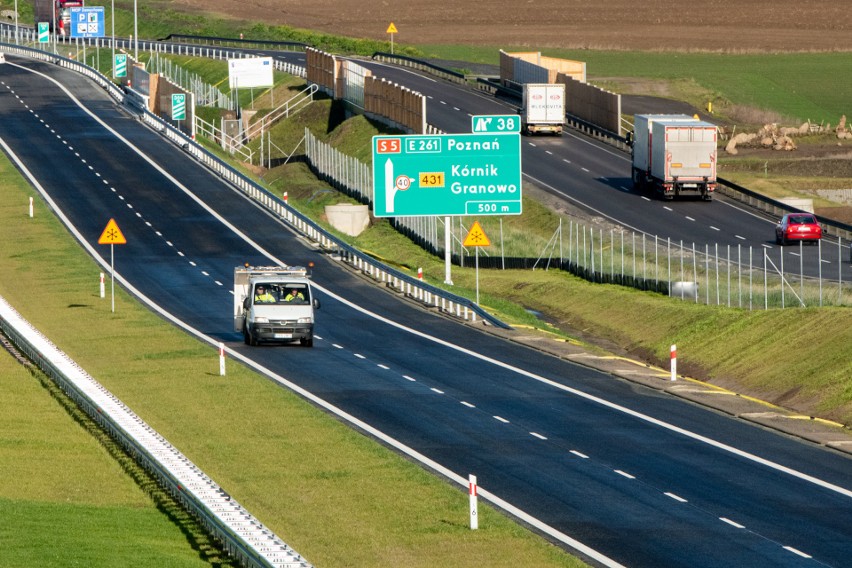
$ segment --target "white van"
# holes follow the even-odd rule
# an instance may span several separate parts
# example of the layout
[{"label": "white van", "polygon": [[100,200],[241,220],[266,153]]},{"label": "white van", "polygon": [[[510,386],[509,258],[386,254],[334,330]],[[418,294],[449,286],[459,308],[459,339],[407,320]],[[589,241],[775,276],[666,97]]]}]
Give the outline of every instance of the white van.
[{"label": "white van", "polygon": [[234,288],[234,331],[242,331],[246,345],[257,345],[262,342],[288,342],[298,341],[304,346],[313,347],[314,310],[320,307],[319,300],[314,297],[307,271],[304,267],[281,266],[265,267],[235,267]]}]

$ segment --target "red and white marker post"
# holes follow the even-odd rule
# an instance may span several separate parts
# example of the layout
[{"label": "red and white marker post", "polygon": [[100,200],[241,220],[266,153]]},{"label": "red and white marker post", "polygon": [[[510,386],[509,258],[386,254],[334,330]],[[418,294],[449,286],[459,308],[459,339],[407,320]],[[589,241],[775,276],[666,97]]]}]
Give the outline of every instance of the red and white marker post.
[{"label": "red and white marker post", "polygon": [[225,357],[224,344],[220,342],[219,345],[219,358],[220,376],[226,376],[225,365]]},{"label": "red and white marker post", "polygon": [[469,490],[470,512],[470,527],[472,531],[478,529],[477,493],[477,483],[476,476],[472,475],[469,475]]},{"label": "red and white marker post", "polygon": [[422,267],[419,267],[417,273],[417,278],[422,281],[423,279],[423,271]]},{"label": "red and white marker post", "polygon": [[677,367],[677,356],[676,345],[672,344],[670,349],[671,365],[671,381],[676,381]]}]

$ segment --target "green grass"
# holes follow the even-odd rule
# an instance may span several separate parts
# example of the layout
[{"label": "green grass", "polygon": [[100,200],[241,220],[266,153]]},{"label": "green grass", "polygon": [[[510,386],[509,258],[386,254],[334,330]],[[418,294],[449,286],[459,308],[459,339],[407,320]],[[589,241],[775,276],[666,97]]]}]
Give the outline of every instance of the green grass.
[{"label": "green grass", "polygon": [[[0,160],[0,262],[0,292],[34,324],[264,522],[311,561],[324,566],[432,566],[439,554],[442,566],[578,566],[583,564],[480,503],[480,531],[468,530],[467,492],[444,482],[351,429],[269,381],[229,361],[227,377],[219,377],[217,351],[194,340],[140,306],[118,288],[115,313],[110,312],[110,300],[98,297],[98,267],[82,252],[38,197],[34,219],[27,218],[27,197],[34,194],[4,158]],[[74,508],[55,496],[44,501],[55,510],[5,511],[3,521],[29,515],[67,517],[65,524],[85,528],[92,508],[103,507],[103,523],[114,524],[109,504],[96,503]],[[161,565],[180,565],[163,559],[176,545],[153,542],[162,529],[149,529],[131,513],[115,531],[139,525],[139,534]],[[0,564],[50,564],[52,543],[34,552],[35,562],[21,552],[0,548]],[[30,535],[24,532],[33,526],[2,522],[4,541],[23,539],[51,540],[49,526]],[[80,493],[99,485],[83,459],[81,469],[69,468]],[[0,478],[0,499],[16,494],[19,474],[10,470]],[[81,543],[80,563],[88,566],[104,535],[94,531],[91,546]],[[144,506],[138,491],[126,486],[124,502]],[[62,433],[43,432],[55,445],[73,447]],[[38,448],[22,451],[40,460]],[[184,555],[200,555],[187,544]],[[19,467],[4,458],[0,467]],[[31,290],[55,290],[34,297]],[[43,487],[52,486],[50,479],[36,482]],[[72,542],[76,537],[70,532],[61,538]],[[33,467],[31,476],[45,468]]]},{"label": "green grass", "polygon": [[194,522],[189,521],[172,501],[151,483],[145,473],[129,461],[111,441],[76,408],[65,411],[72,403],[42,374],[26,370],[5,351],[0,350],[0,474],[0,563],[3,567],[70,566],[112,567],[117,565],[150,566],[208,566],[219,554]]}]

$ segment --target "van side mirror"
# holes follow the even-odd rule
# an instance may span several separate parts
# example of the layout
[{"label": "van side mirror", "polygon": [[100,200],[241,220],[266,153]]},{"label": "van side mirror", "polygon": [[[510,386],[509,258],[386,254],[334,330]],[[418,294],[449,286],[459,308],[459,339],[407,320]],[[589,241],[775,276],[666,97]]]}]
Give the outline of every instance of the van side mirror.
[{"label": "van side mirror", "polygon": [[314,309],[319,309],[320,307],[320,302],[318,299],[314,298],[313,301],[313,305]]},{"label": "van side mirror", "polygon": [[243,308],[247,310],[250,306],[251,305],[250,298],[248,296],[244,298],[243,303]]}]

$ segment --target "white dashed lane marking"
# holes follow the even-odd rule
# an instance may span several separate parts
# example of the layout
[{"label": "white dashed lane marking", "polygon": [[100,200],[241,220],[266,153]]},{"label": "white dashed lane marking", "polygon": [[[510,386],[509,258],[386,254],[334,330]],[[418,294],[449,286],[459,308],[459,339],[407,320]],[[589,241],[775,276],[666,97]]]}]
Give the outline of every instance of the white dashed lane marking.
[{"label": "white dashed lane marking", "polygon": [[724,522],[736,528],[743,529],[746,527],[729,519],[724,517],[720,517],[719,519]]}]

